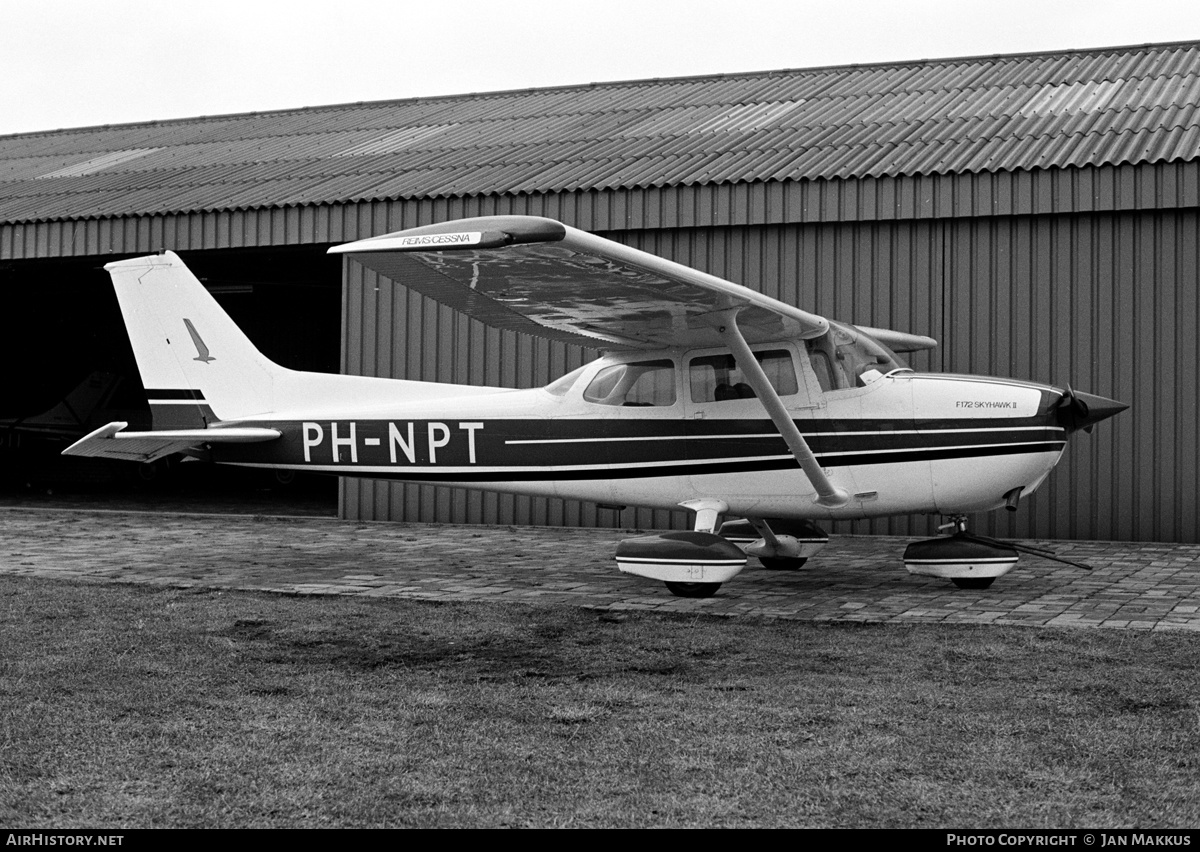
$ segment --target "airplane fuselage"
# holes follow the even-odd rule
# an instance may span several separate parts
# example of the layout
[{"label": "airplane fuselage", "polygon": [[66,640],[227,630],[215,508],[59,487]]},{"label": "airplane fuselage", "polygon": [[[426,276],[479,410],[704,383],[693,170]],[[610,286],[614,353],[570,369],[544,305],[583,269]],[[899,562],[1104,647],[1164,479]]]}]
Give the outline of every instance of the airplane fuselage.
[{"label": "airplane fuselage", "polygon": [[[428,385],[435,397],[425,397],[414,382],[398,383],[395,402],[382,402],[376,386],[370,406],[347,403],[226,422],[218,426],[265,426],[283,433],[279,440],[257,446],[214,444],[204,456],[215,462],[468,487],[512,493],[671,509],[685,496],[720,498],[738,515],[819,519],[862,518],[900,513],[961,513],[999,508],[1013,488],[1032,493],[1054,466],[1066,445],[1067,433],[1054,413],[1063,393],[1056,388],[1019,381],[896,370],[852,386],[823,388],[802,343],[765,346],[791,374],[781,381],[781,398],[830,479],[851,496],[845,506],[829,507],[814,504],[815,490],[755,397],[713,398],[697,370],[711,372],[720,351],[643,353],[603,358],[546,388],[504,391],[464,388],[447,397],[444,385]],[[640,394],[620,396],[620,380],[606,377],[642,365],[658,365]]]}]

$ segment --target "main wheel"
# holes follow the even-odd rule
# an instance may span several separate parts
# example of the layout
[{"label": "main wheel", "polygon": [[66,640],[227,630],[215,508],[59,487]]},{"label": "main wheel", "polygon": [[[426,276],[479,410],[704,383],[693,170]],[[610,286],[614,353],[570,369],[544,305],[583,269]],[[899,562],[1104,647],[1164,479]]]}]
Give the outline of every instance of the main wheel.
[{"label": "main wheel", "polygon": [[677,596],[687,598],[706,598],[711,597],[715,594],[722,584],[718,583],[688,582],[673,582],[667,581],[665,585],[671,593]]},{"label": "main wheel", "polygon": [[955,586],[961,589],[981,590],[989,588],[994,581],[995,577],[961,577],[957,578],[951,578]]},{"label": "main wheel", "polygon": [[807,558],[771,557],[766,557],[760,556],[758,558],[763,567],[770,570],[796,570],[800,568],[807,562]]}]

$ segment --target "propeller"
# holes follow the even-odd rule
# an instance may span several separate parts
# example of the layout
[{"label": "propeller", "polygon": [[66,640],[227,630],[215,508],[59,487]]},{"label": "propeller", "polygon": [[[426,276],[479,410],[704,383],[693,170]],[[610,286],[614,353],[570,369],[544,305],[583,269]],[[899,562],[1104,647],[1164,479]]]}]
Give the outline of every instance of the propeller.
[{"label": "propeller", "polygon": [[1055,408],[1057,420],[1068,432],[1080,430],[1090,433],[1094,424],[1113,416],[1128,408],[1127,404],[1100,396],[1076,391],[1068,384]]}]

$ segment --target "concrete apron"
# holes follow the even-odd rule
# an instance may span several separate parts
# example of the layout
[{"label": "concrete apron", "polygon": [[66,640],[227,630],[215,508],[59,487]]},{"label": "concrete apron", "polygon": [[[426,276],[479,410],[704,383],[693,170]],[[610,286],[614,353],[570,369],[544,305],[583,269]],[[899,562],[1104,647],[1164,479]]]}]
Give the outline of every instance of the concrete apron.
[{"label": "concrete apron", "polygon": [[618,541],[636,534],[626,530],[497,527],[348,522],[323,518],[49,508],[0,508],[4,547],[0,555],[0,574],[313,595],[350,595],[450,601],[484,601],[531,605],[562,604],[595,609],[702,613],[727,617],[748,616],[815,621],[969,624],[1200,631],[1200,545],[1035,541],[1030,543],[1093,566],[1090,572],[1024,555],[1014,570],[985,591],[958,590],[948,581],[908,575],[901,560],[908,538],[838,535],[799,572],[767,571],[751,558],[746,569],[710,599],[677,599],[660,583],[619,573],[612,557]]}]

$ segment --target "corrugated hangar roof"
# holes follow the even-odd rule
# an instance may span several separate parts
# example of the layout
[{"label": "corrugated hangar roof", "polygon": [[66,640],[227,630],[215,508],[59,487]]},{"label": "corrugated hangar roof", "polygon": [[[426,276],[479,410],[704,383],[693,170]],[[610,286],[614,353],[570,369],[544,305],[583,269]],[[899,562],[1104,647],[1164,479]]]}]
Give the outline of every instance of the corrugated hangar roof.
[{"label": "corrugated hangar roof", "polygon": [[749,182],[939,174],[1191,160],[1200,155],[1200,41],[1053,53],[949,59],[628,82],[426,98],[0,136],[0,221],[15,222],[381,200]]}]

